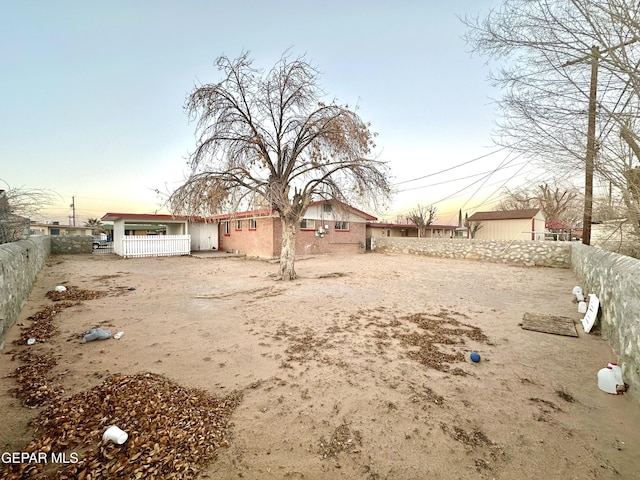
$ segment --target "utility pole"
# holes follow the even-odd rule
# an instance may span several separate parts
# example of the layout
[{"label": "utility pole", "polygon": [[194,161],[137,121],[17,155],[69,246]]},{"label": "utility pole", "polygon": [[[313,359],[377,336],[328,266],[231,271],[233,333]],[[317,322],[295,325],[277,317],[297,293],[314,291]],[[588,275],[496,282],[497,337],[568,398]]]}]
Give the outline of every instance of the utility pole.
[{"label": "utility pole", "polygon": [[597,46],[592,46],[591,51],[591,72],[588,114],[587,145],[585,161],[585,197],[583,217],[582,243],[585,245],[590,245],[591,237],[591,229],[593,205],[593,179],[596,150],[596,132],[597,82],[600,51]]},{"label": "utility pole", "polygon": [[72,196],[72,204],[70,204],[70,206],[72,209],[72,217],[73,221],[72,225],[75,226],[76,226],[76,222],[75,207],[75,198],[76,197]]},{"label": "utility pole", "polygon": [[605,49],[601,51],[599,47],[595,45],[591,47],[591,53],[584,57],[564,63],[563,67],[579,63],[590,58],[591,62],[591,70],[590,89],[588,113],[587,144],[585,159],[585,198],[583,214],[583,224],[582,243],[586,245],[590,245],[591,237],[591,228],[593,204],[593,178],[596,150],[596,137],[595,133],[596,127],[597,89],[597,82],[599,62],[601,53],[606,54],[619,48],[633,44],[640,40],[640,37],[635,36],[629,40],[620,44]]}]

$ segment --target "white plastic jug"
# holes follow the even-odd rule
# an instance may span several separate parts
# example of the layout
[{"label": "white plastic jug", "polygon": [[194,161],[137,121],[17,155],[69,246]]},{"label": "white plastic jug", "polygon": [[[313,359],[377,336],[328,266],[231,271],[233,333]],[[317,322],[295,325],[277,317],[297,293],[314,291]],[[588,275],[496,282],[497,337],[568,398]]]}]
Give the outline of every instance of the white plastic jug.
[{"label": "white plastic jug", "polygon": [[584,297],[582,288],[579,286],[575,286],[572,291],[573,295],[576,296],[576,297],[579,302],[584,301]]},{"label": "white plastic jug", "polygon": [[608,393],[613,394],[618,394],[617,385],[618,385],[615,372],[611,366],[607,366],[606,368],[599,370],[597,375],[598,381],[598,387],[602,390]]},{"label": "white plastic jug", "polygon": [[616,362],[610,362],[607,367],[611,367],[614,373],[616,379],[617,385],[624,385],[624,383],[622,375],[622,370],[620,366],[618,366]]}]

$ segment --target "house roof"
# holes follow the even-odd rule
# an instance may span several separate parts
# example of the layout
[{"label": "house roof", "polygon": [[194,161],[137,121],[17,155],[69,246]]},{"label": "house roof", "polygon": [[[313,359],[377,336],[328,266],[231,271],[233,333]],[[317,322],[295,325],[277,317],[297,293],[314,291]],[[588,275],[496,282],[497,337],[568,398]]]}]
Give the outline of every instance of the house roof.
[{"label": "house roof", "polygon": [[[126,230],[135,231],[145,231],[149,230],[156,231],[163,231],[167,228],[165,225],[157,224],[129,224],[126,226]],[[113,230],[113,225],[109,224],[104,224],[101,228],[106,231],[110,231]]]},{"label": "house roof", "polygon": [[468,221],[476,221],[499,220],[526,219],[530,219],[534,217],[539,213],[540,209],[524,209],[522,210],[511,210],[499,211],[477,212],[468,217]]},{"label": "house roof", "polygon": [[213,219],[218,220],[225,220],[233,218],[259,217],[275,215],[276,214],[275,210],[264,208],[266,209],[260,209],[248,211],[232,213],[228,213],[214,216]]},{"label": "house roof", "polygon": [[377,220],[377,217],[371,215],[365,212],[354,207],[344,203],[337,200],[318,200],[320,201],[315,201],[310,204],[310,206],[315,206],[323,204],[332,203],[336,203],[360,216],[361,216],[368,220]]},{"label": "house roof", "polygon": [[[256,210],[223,214],[214,216],[209,218],[182,216],[177,216],[165,214],[146,214],[124,213],[106,213],[101,219],[101,221],[114,221],[122,219],[131,222],[138,222],[142,223],[146,222],[167,223],[182,223],[189,220],[201,221],[224,220],[235,218],[240,218],[275,215],[275,210],[265,208]],[[333,201],[333,203],[338,203],[347,209],[359,216],[363,217],[367,220],[377,220],[377,218],[356,208],[341,202]],[[311,202],[310,207],[332,202],[326,200]]]},{"label": "house roof", "polygon": [[[250,211],[231,213],[215,216],[214,219],[219,220],[224,220],[232,218],[240,218],[260,216],[268,216],[276,214],[275,210],[269,209],[259,209]],[[377,218],[356,208],[338,201],[321,200],[312,202],[309,206],[315,206],[330,203],[337,203],[359,216],[363,217],[367,220],[377,220]]]},{"label": "house roof", "polygon": [[[374,222],[367,222],[367,227],[377,228],[375,227],[384,228],[393,228],[397,229],[406,228],[413,228],[418,229],[417,225],[413,223],[396,223]],[[454,230],[458,227],[456,225],[430,224],[427,228],[434,229]]]},{"label": "house roof", "polygon": [[133,222],[143,222],[178,223],[176,222],[182,223],[190,219],[190,217],[182,216],[176,216],[164,214],[147,214],[125,213],[106,213],[101,219],[101,221],[115,221],[121,219],[127,220]]},{"label": "house roof", "polygon": [[63,225],[51,223],[30,222],[30,227],[40,227],[57,229],[64,230],[90,230],[93,228],[89,226],[80,225],[76,226],[70,225]]},{"label": "house roof", "polygon": [[417,228],[417,225],[412,223],[406,223],[402,224],[398,223],[383,222],[379,222],[367,221],[367,227],[392,228]]}]

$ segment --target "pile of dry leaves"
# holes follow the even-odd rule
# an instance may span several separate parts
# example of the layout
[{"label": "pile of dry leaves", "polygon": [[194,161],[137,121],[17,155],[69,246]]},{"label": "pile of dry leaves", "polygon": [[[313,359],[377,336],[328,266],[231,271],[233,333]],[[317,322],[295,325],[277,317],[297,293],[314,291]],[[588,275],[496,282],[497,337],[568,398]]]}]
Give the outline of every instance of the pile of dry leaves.
[{"label": "pile of dry leaves", "polygon": [[54,398],[62,393],[62,388],[54,382],[52,375],[52,368],[58,364],[56,358],[50,353],[34,353],[26,343],[31,339],[36,343],[44,343],[57,333],[58,329],[54,322],[54,318],[63,310],[78,304],[68,301],[64,301],[46,307],[27,318],[32,324],[21,329],[20,337],[12,342],[28,350],[13,352],[12,361],[18,360],[23,364],[16,368],[11,376],[16,379],[17,387],[11,391],[25,406],[32,407],[42,406],[51,402]]},{"label": "pile of dry leaves", "polygon": [[[19,360],[22,364],[12,373],[18,383],[14,393],[26,407],[45,406],[33,424],[36,428],[35,439],[25,448],[37,461],[0,465],[0,477],[4,479],[43,478],[75,479],[150,478],[193,478],[205,464],[214,459],[217,449],[228,444],[226,438],[230,415],[242,398],[238,392],[220,399],[198,390],[184,388],[161,376],[147,373],[130,376],[114,375],[95,388],[67,398],[51,373],[58,361],[52,354],[33,351],[27,341],[34,338],[36,343],[44,343],[58,332],[53,319],[62,311],[83,301],[100,298],[108,292],[85,290],[70,285],[65,291],[50,291],[45,295],[55,303],[27,318],[32,323],[22,330],[20,338],[14,342],[20,350],[13,352],[12,360]],[[128,441],[122,445],[103,442],[102,435],[110,425],[116,425],[128,433]]]},{"label": "pile of dry leaves", "polygon": [[[450,364],[464,361],[465,355],[460,347],[466,346],[465,338],[480,343],[488,343],[488,338],[480,328],[460,321],[453,317],[452,313],[443,308],[438,314],[418,313],[406,316],[401,318],[416,324],[419,331],[399,335],[404,346],[410,349],[406,356],[430,368],[441,371],[464,375],[466,373],[460,369],[450,369]],[[448,352],[444,347],[449,347]]]},{"label": "pile of dry leaves", "polygon": [[[12,375],[16,379],[17,385],[13,392],[26,406],[33,407],[46,405],[63,392],[62,388],[54,383],[51,372],[57,361],[51,353],[36,353],[27,350],[13,354],[12,360],[20,360],[23,364],[15,370]],[[21,329],[20,337],[12,342],[16,345],[27,348],[28,342],[44,343],[58,333],[58,329],[54,321],[55,317],[66,308],[78,305],[80,301],[96,299],[107,295],[106,291],[85,290],[75,286],[67,286],[64,291],[51,290],[46,293],[46,297],[56,303],[46,307],[27,318],[31,323]]]},{"label": "pile of dry leaves", "polygon": [[85,300],[91,300],[103,297],[103,296],[107,295],[107,292],[81,289],[75,286],[65,286],[66,290],[62,291],[53,290],[46,293],[46,297],[53,301],[70,300],[78,301]]},{"label": "pile of dry leaves", "polygon": [[32,323],[28,327],[21,330],[20,337],[12,342],[17,345],[25,345],[31,337],[38,343],[42,343],[49,339],[57,333],[57,328],[53,320],[55,316],[63,310],[78,304],[71,302],[61,302],[44,308],[28,318]]},{"label": "pile of dry leaves", "polygon": [[[226,437],[229,426],[229,417],[242,398],[238,392],[220,399],[200,390],[184,388],[159,375],[147,373],[135,375],[113,375],[97,387],[65,399],[59,397],[41,413],[34,423],[37,427],[35,438],[24,451],[66,454],[66,458],[77,459],[77,463],[26,463],[7,465],[1,476],[6,479],[34,478],[91,479],[132,478],[184,479],[193,478],[206,464],[214,459],[218,448],[228,444]],[[102,435],[110,425],[116,425],[130,435],[123,445],[103,442]]]},{"label": "pile of dry leaves", "polygon": [[22,404],[29,407],[35,407],[48,404],[55,398],[63,393],[62,387],[54,381],[51,372],[57,361],[52,354],[38,354],[27,351],[18,354],[14,357],[19,359],[23,364],[15,370],[11,376],[15,378],[18,386],[10,392],[21,400]]}]

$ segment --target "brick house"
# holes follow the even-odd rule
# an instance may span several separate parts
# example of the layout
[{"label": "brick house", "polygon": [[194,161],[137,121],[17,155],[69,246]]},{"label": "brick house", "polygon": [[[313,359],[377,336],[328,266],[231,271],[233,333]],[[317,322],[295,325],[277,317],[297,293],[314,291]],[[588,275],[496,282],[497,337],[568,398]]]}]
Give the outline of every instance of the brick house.
[{"label": "brick house", "polygon": [[[366,222],[377,218],[350,206],[336,202],[318,201],[312,203],[307,210],[297,232],[296,255],[304,255],[334,253],[354,253],[364,250],[366,239]],[[263,209],[219,216],[215,217],[220,226],[219,243],[219,250],[230,252],[237,252],[264,258],[276,258],[280,256],[282,237],[281,221],[276,212],[268,209]]]}]

